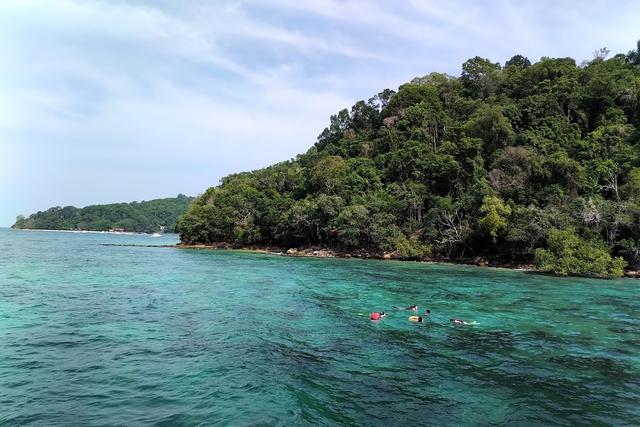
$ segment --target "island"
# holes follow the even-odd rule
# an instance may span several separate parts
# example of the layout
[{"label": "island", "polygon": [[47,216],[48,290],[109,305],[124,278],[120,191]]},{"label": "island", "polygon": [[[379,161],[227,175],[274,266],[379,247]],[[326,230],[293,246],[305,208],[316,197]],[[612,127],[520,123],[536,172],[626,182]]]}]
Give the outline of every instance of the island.
[{"label": "island", "polygon": [[536,269],[562,275],[618,276],[640,267],[640,51],[610,56],[607,49],[599,49],[591,60],[578,65],[574,59],[544,57],[535,63],[519,54],[502,64],[477,56],[464,62],[459,78],[437,72],[416,78],[394,90],[387,89],[330,117],[330,123],[307,153],[263,169],[229,175],[198,197],[176,225],[183,246],[275,247],[290,252],[330,251],[357,256],[419,260],[472,261],[500,265],[535,265]]},{"label": "island", "polygon": [[138,202],[95,205],[78,208],[71,206],[61,207],[57,206],[33,214],[28,217],[19,216],[12,228],[19,229],[62,230],[103,231],[150,233],[174,232],[178,218],[185,213],[194,198],[180,194],[174,198],[165,198]]}]

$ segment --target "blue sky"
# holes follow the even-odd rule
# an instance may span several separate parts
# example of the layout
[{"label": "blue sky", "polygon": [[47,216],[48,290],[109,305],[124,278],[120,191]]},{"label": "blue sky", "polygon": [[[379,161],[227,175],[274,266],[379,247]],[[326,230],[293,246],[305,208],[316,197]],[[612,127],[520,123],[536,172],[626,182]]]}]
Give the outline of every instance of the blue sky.
[{"label": "blue sky", "polygon": [[266,0],[244,1],[144,1],[4,0],[0,2],[0,226],[11,226],[17,214],[27,214],[56,205],[83,205],[200,193],[230,172],[259,168],[306,151],[327,123],[329,115],[359,100],[435,70],[459,76],[461,63],[477,54],[502,63],[518,52],[535,61],[542,56],[572,56],[579,61],[591,58],[593,50],[606,46],[614,53],[630,51],[639,37],[640,2],[632,1],[390,1]]}]

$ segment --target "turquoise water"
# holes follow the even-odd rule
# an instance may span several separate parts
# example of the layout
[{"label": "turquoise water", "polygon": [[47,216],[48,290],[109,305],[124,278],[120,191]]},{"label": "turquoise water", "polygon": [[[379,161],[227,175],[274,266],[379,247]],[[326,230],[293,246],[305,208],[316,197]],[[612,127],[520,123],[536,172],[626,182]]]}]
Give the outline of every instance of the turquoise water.
[{"label": "turquoise water", "polygon": [[[395,262],[297,258],[242,252],[118,246],[100,244],[173,244],[175,237],[163,237],[0,230],[0,425],[407,425],[419,423],[433,425],[505,424],[514,425],[640,425],[640,282],[630,280],[608,281],[549,277],[505,270]],[[411,324],[406,311],[391,311],[392,305],[407,306],[413,303],[432,309],[429,325]],[[387,318],[374,324],[366,317],[371,310],[391,310]],[[471,327],[453,327],[447,323],[453,315],[479,324]]]}]

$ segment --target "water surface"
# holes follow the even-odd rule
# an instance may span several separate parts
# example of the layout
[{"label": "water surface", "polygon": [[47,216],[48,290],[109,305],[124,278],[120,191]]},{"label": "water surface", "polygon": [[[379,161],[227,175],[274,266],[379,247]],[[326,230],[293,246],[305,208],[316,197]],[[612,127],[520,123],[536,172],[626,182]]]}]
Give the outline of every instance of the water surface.
[{"label": "water surface", "polygon": [[[120,246],[105,246],[101,244],[165,244],[175,242],[175,236],[162,237],[0,230],[0,425],[312,425],[397,425],[401,424],[460,425],[478,424],[553,425],[640,425],[640,284],[632,280],[603,281],[571,278],[555,278],[499,269],[377,261],[297,258],[242,252]],[[410,313],[390,309],[415,303],[432,310],[431,323],[419,326],[406,321]],[[479,323],[472,327],[452,327],[447,321],[454,316]],[[381,322],[369,322],[368,312],[387,309],[391,314]]]}]

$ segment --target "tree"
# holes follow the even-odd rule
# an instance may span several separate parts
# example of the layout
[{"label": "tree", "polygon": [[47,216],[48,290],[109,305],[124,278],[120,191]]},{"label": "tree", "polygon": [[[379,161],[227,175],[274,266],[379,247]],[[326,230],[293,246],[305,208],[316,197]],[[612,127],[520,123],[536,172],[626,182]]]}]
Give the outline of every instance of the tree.
[{"label": "tree", "polygon": [[515,135],[508,119],[504,116],[500,107],[491,105],[482,105],[473,115],[465,125],[465,132],[467,136],[472,137],[479,138],[483,140],[486,152],[492,152],[498,149],[508,146],[514,139]]},{"label": "tree", "polygon": [[392,90],[388,89],[384,89],[384,90],[376,95],[369,99],[367,103],[372,107],[379,111],[381,111],[385,109],[396,92]]},{"label": "tree", "polygon": [[529,200],[529,195],[531,191],[531,182],[534,177],[540,173],[542,165],[540,160],[530,148],[520,146],[515,147],[506,147],[501,153],[494,164],[492,169],[488,174],[488,178],[491,186],[501,194],[511,198],[517,201],[527,203]]},{"label": "tree", "polygon": [[539,269],[561,275],[580,275],[604,277],[621,277],[624,273],[625,262],[621,257],[612,258],[604,246],[598,242],[584,240],[577,235],[574,229],[559,230],[555,228],[549,232],[548,249],[538,248],[535,253],[535,262]]},{"label": "tree", "polygon": [[321,193],[330,194],[335,194],[341,190],[341,186],[348,169],[345,160],[339,156],[329,156],[320,160],[310,172],[309,182],[314,189]]},{"label": "tree", "polygon": [[549,229],[553,228],[554,220],[559,220],[560,213],[553,208],[544,209],[531,205],[529,206],[516,206],[513,210],[506,228],[504,239],[506,243],[506,253],[517,259],[525,259],[530,258],[533,254],[535,248],[543,245],[547,238]]},{"label": "tree", "polygon": [[499,80],[499,73],[500,67],[499,63],[494,63],[487,59],[477,56],[466,61],[462,66],[461,80],[467,95],[476,98],[486,98],[492,95],[498,90]]},{"label": "tree", "polygon": [[120,227],[126,231],[151,233],[161,231],[161,225],[167,232],[174,232],[180,216],[186,212],[194,198],[184,196],[174,198],[158,199],[140,202],[122,203],[103,205],[95,205],[79,208],[71,206],[61,207],[53,207],[43,212],[38,212],[26,218],[22,215],[18,217],[13,227],[20,228],[66,230],[89,230],[106,231]]},{"label": "tree", "polygon": [[593,60],[596,61],[603,61],[609,55],[610,51],[610,50],[605,47],[597,49],[593,53]]},{"label": "tree", "polygon": [[526,68],[532,65],[528,58],[521,55],[514,55],[513,57],[508,60],[505,64],[505,69],[512,67]]},{"label": "tree", "polygon": [[[402,84],[397,92],[387,89],[334,114],[314,146],[294,159],[259,170],[230,175],[196,200],[179,222],[183,242],[293,246],[320,245],[336,249],[381,255],[390,252],[404,258],[481,256],[502,261],[533,262],[537,252],[540,265],[563,274],[619,274],[619,255],[640,266],[640,108],[640,72],[637,51],[610,56],[601,49],[594,60],[577,65],[575,59],[545,57],[534,63],[520,54],[505,61],[503,66],[478,56],[464,62],[460,78],[434,72]],[[89,224],[104,227],[114,222],[131,227],[131,223],[104,210],[77,215],[58,207],[45,215],[47,225]],[[143,222],[156,226],[168,218],[145,211],[132,216],[136,224]],[[567,233],[568,247],[560,247],[553,229]],[[558,256],[560,249],[570,255]]]},{"label": "tree", "polygon": [[369,210],[364,206],[360,205],[346,206],[336,218],[335,225],[340,243],[347,248],[361,247],[365,247],[368,239],[369,231]]},{"label": "tree", "polygon": [[433,104],[426,102],[421,102],[419,104],[406,108],[401,124],[408,130],[407,134],[409,139],[423,141],[431,145],[434,151],[446,135],[446,124],[448,119],[444,113],[439,102]]},{"label": "tree", "polygon": [[480,209],[481,216],[479,220],[479,225],[492,239],[494,243],[497,242],[498,234],[507,227],[508,219],[511,214],[511,208],[502,201],[499,197],[493,196],[486,196]]},{"label": "tree", "polygon": [[634,50],[629,51],[626,57],[627,61],[632,64],[636,65],[640,64],[640,40],[638,40],[637,44],[637,48]]},{"label": "tree", "polygon": [[640,168],[634,168],[627,174],[627,182],[622,186],[621,191],[622,195],[626,200],[630,200],[638,202],[640,201]]},{"label": "tree", "polygon": [[417,236],[405,237],[407,236],[401,236],[396,242],[396,250],[398,255],[401,259],[414,260],[421,260],[431,255],[432,251],[431,246],[420,241]]}]

